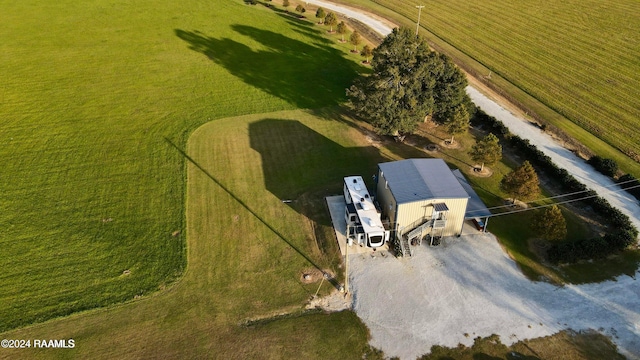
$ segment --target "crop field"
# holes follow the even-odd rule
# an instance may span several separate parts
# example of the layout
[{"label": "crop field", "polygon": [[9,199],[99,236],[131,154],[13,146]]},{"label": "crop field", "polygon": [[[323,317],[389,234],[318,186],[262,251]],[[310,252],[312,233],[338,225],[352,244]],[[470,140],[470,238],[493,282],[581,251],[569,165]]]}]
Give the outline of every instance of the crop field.
[{"label": "crop field", "polygon": [[[640,160],[640,89],[637,85],[640,81],[640,24],[640,4],[634,0],[596,1],[491,1],[446,1],[436,0],[424,4],[420,25],[499,76],[504,78],[558,113],[636,160]],[[349,0],[344,2],[364,7],[379,4],[400,14],[414,22],[417,18],[416,4],[400,0]],[[567,129],[571,127],[558,119],[557,127]]]},{"label": "crop field", "polygon": [[0,50],[0,118],[2,122],[0,129],[0,225],[0,331],[84,310],[142,297],[168,286],[183,274],[186,266],[185,201],[185,160],[167,140],[184,150],[189,133],[202,124],[221,117],[294,108],[331,106],[344,99],[344,90],[359,69],[355,57],[337,48],[313,27],[261,6],[247,6],[240,0],[167,2],[154,0],[127,2],[96,0],[88,2],[27,0],[18,2],[0,1],[3,17]]},{"label": "crop field", "polygon": [[327,282],[304,284],[302,274],[310,269],[322,269],[340,275],[335,241],[324,241],[332,231],[321,196],[339,192],[344,174],[370,174],[380,161],[425,154],[402,143],[376,147],[335,106],[345,100],[344,90],[358,73],[368,71],[358,63],[363,59],[313,25],[261,5],[249,6],[239,0],[166,2],[155,0],[134,1],[94,0],[89,2],[28,0],[17,2],[0,0],[3,16],[0,73],[4,83],[0,91],[0,158],[0,225],[0,331],[6,339],[75,339],[75,349],[1,349],[0,358],[328,358],[359,359],[371,351],[367,344],[368,331],[353,312],[323,313],[302,310],[302,306],[318,289],[323,296],[333,289]]}]

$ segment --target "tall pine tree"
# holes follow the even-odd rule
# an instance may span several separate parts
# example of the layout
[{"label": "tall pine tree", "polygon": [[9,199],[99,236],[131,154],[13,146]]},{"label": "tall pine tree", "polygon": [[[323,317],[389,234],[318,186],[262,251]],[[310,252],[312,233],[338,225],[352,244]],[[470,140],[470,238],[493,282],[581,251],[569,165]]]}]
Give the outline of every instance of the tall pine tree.
[{"label": "tall pine tree", "polygon": [[567,232],[566,221],[560,209],[557,205],[553,205],[545,210],[538,213],[534,218],[532,225],[532,229],[538,233],[542,238],[553,241],[560,241],[565,239]]},{"label": "tall pine tree", "polygon": [[535,170],[529,162],[525,161],[522,165],[504,176],[501,182],[501,189],[511,196],[514,202],[517,199],[525,201],[532,200],[540,194],[539,184],[539,180]]},{"label": "tall pine tree", "polygon": [[474,145],[469,153],[474,161],[481,163],[481,167],[480,171],[484,170],[485,163],[489,165],[492,165],[498,162],[502,157],[502,148],[497,137],[492,133],[490,133],[478,141]]}]

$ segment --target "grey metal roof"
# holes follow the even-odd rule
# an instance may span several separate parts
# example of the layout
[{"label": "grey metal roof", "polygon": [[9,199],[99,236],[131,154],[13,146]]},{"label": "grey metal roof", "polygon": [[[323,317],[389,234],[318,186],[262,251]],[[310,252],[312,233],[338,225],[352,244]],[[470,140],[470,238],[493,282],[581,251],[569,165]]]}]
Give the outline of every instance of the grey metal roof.
[{"label": "grey metal roof", "polygon": [[467,204],[467,209],[465,215],[465,219],[486,217],[491,216],[491,213],[483,202],[467,181],[463,174],[458,170],[454,170],[453,173],[468,194],[469,194],[470,198]]},{"label": "grey metal roof", "polygon": [[398,204],[407,203],[429,199],[460,198],[468,198],[469,196],[465,190],[442,159],[428,159],[410,159],[384,163],[378,165],[384,176],[395,199]]}]

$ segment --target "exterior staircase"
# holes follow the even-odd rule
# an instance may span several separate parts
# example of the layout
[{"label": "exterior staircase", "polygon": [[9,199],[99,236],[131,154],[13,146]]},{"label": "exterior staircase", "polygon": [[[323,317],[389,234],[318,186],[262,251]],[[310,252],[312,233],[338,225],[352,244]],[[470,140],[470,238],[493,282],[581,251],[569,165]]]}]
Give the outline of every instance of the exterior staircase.
[{"label": "exterior staircase", "polygon": [[409,257],[413,256],[413,252],[409,243],[408,237],[406,236],[402,236],[400,240],[400,243],[402,252],[402,256],[405,257],[405,256]]},{"label": "exterior staircase", "polygon": [[433,220],[429,219],[428,219],[407,234],[407,238],[410,240],[418,236],[421,240],[424,230],[433,226]]}]

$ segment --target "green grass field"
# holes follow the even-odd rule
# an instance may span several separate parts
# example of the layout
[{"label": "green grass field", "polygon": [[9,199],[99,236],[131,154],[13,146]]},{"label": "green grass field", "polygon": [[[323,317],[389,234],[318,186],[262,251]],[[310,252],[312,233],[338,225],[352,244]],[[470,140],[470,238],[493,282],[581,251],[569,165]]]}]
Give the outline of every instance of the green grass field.
[{"label": "green grass field", "polygon": [[[344,119],[336,105],[344,100],[344,90],[358,73],[367,71],[357,63],[362,59],[312,25],[259,5],[253,7],[236,0],[167,3],[151,0],[131,3],[101,0],[80,4],[67,0],[51,3],[31,0],[14,3],[1,1],[5,26],[0,31],[0,73],[4,81],[0,94],[1,146],[0,224],[5,225],[0,237],[0,333],[8,339],[75,339],[74,350],[2,350],[1,358],[359,358],[368,351],[366,326],[352,313],[304,313],[301,306],[319,286],[300,282],[303,270],[316,267],[340,274],[336,246],[321,196],[339,192],[344,174],[371,174],[379,161],[422,155],[420,151],[399,143],[375,149],[349,119]],[[283,315],[292,316],[243,327],[247,320]],[[321,295],[333,289],[325,282]]]},{"label": "green grass field", "polygon": [[[592,0],[586,2],[574,0],[561,2],[511,1],[482,1],[474,2],[438,0],[426,3],[421,15],[421,26],[429,32],[427,36],[434,44],[454,57],[476,76],[485,76],[492,72],[492,80],[498,88],[505,89],[511,98],[537,113],[605,157],[615,158],[625,170],[640,176],[640,166],[576,128],[574,123],[635,159],[640,161],[640,90],[637,85],[640,81],[640,22],[636,21],[640,14],[640,5],[634,0],[620,0],[604,3]],[[398,0],[341,0],[347,3],[371,9],[386,16],[395,17],[401,24],[410,25],[417,19],[416,4]]]},{"label": "green grass field", "polygon": [[[44,358],[58,357],[99,358],[297,358],[360,358],[367,349],[367,330],[354,313],[344,312],[329,314],[313,313],[247,327],[240,325],[249,319],[266,318],[284,313],[299,314],[303,304],[318,289],[319,283],[302,284],[303,270],[316,267],[338,273],[339,269],[331,265],[337,250],[335,244],[332,252],[315,245],[310,219],[326,229],[323,217],[301,201],[308,189],[320,188],[335,193],[340,191],[342,174],[367,172],[379,160],[368,146],[352,140],[354,131],[347,123],[318,117],[306,111],[285,111],[215,120],[197,129],[191,137],[186,150],[167,141],[167,148],[187,162],[187,268],[184,277],[170,289],[125,305],[79,314],[2,334],[3,338],[74,338],[77,348],[51,353],[51,349],[3,351],[0,356]],[[309,166],[309,162],[326,164],[337,160],[336,166]],[[321,294],[327,294],[332,288],[326,281],[321,289]],[[304,169],[307,173],[305,182],[295,180]],[[281,202],[283,195],[294,201],[289,204]]]},{"label": "green grass field", "polygon": [[3,23],[0,50],[0,73],[3,80],[0,105],[1,128],[0,207],[0,249],[0,331],[146,295],[173,283],[185,270],[185,160],[164,138],[184,149],[189,134],[201,124],[220,117],[303,107],[331,106],[344,99],[344,91],[360,67],[353,56],[340,50],[311,25],[277,14],[263,6],[246,6],[240,1],[191,1],[172,3],[151,0],[129,3],[100,0],[79,4],[73,1],[48,2],[31,0],[16,2],[2,1]]}]

